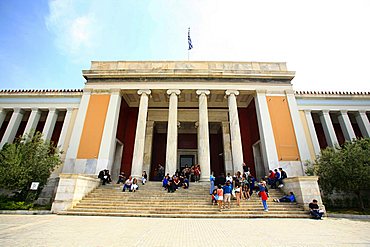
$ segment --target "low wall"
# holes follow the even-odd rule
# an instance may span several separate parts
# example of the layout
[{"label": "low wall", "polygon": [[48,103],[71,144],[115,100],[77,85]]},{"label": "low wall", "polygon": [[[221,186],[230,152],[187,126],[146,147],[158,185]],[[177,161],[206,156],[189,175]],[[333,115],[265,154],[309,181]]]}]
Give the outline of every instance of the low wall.
[{"label": "low wall", "polygon": [[325,209],[323,205],[319,188],[318,183],[318,176],[299,176],[297,177],[292,177],[284,179],[284,185],[283,189],[284,193],[289,194],[289,192],[293,192],[296,198],[297,203],[303,206],[305,210],[309,210],[308,204],[314,199],[316,199],[320,208]]},{"label": "low wall", "polygon": [[74,206],[85,196],[94,189],[99,186],[100,182],[98,178],[86,175],[74,174],[60,174],[60,178],[58,187],[54,202],[51,210],[54,214],[60,211],[66,210]]}]

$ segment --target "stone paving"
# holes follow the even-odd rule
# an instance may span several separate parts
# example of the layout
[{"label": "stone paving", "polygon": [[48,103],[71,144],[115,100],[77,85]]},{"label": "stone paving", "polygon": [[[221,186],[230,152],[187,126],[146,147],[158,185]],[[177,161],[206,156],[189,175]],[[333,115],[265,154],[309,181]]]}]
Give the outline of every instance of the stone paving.
[{"label": "stone paving", "polygon": [[339,219],[326,219],[319,221],[308,219],[190,219],[102,217],[45,215],[0,215],[0,246],[174,246],[178,247],[183,246],[355,246],[370,246],[370,221]]}]

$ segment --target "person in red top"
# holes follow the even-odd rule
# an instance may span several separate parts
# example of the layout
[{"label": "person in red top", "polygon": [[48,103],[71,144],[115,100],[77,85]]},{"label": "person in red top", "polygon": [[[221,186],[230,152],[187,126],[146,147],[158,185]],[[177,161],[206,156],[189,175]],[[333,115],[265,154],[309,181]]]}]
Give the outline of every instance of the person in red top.
[{"label": "person in red top", "polygon": [[200,178],[201,170],[200,171],[200,166],[198,165],[196,165],[194,170],[195,182],[199,182]]},{"label": "person in red top", "polygon": [[219,208],[220,213],[222,211],[223,201],[223,190],[221,185],[219,183],[217,191],[217,201]]},{"label": "person in red top", "polygon": [[267,179],[268,183],[271,187],[271,189],[277,188],[276,187],[275,175],[274,171],[270,170],[269,171],[269,175]]}]

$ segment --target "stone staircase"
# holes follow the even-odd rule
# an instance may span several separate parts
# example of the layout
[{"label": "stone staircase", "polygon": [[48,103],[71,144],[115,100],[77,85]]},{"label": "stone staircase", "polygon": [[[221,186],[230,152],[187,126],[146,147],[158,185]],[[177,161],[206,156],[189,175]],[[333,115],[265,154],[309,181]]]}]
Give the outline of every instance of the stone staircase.
[{"label": "stone staircase", "polygon": [[133,217],[155,217],[178,218],[309,218],[309,214],[301,207],[295,203],[274,203],[271,198],[278,198],[282,196],[281,190],[269,190],[270,198],[268,202],[269,212],[264,212],[260,198],[254,193],[250,200],[242,200],[239,208],[236,204],[236,200],[232,200],[231,205],[231,209],[225,209],[220,213],[218,207],[212,205],[209,193],[209,183],[191,183],[189,190],[180,189],[174,193],[169,193],[162,188],[160,182],[148,182],[145,186],[141,185],[139,190],[135,192],[122,192],[122,185],[107,185],[98,187],[72,208],[58,213],[62,215],[112,216]]}]

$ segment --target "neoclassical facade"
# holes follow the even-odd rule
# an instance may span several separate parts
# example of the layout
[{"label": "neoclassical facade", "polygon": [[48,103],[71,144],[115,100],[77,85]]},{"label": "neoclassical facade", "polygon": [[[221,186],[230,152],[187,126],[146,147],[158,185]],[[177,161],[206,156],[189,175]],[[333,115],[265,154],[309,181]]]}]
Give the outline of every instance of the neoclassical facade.
[{"label": "neoclassical facade", "polygon": [[0,90],[0,147],[33,129],[43,132],[45,139],[52,141],[62,149],[64,164],[53,176],[82,175],[96,175],[101,169],[109,169],[115,177],[121,170],[140,178],[143,169],[147,171],[151,180],[155,180],[158,165],[163,164],[166,173],[172,174],[187,165],[199,164],[202,170],[201,179],[207,181],[212,170],[215,174],[241,171],[243,162],[247,163],[253,174],[259,177],[265,176],[269,170],[281,167],[291,176],[304,176],[305,162],[314,160],[322,148],[339,144],[354,138],[370,136],[370,93],[320,92],[295,92],[291,83],[295,73],[288,70],[285,63],[255,62],[139,61],[92,61],[90,70],[82,70],[86,83],[82,90]]}]

